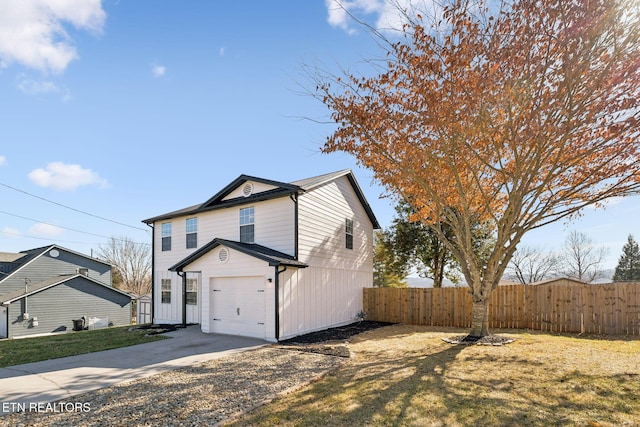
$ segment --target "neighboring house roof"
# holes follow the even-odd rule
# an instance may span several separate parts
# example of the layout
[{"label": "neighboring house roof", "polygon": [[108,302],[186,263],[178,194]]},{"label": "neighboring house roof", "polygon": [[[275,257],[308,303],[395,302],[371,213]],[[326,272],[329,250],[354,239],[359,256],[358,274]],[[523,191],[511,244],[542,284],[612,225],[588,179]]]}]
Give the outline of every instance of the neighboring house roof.
[{"label": "neighboring house roof", "polygon": [[[178,210],[143,220],[142,222],[149,224],[160,220],[164,220],[186,215],[191,215],[211,210],[252,203],[259,201],[268,200],[309,191],[343,176],[347,177],[359,200],[376,230],[381,228],[374,214],[354,176],[350,169],[343,170],[300,180],[289,183],[285,183],[251,176],[241,175],[226,186],[212,197],[203,203]],[[260,192],[247,197],[240,197],[224,200],[227,195],[247,181],[262,183],[276,187],[271,190]]]},{"label": "neighboring house roof", "polygon": [[270,266],[290,266],[300,268],[308,267],[308,265],[295,259],[294,257],[258,244],[252,243],[244,243],[216,238],[191,254],[179,262],[169,268],[170,271],[182,271],[185,267],[219,246],[224,246],[236,250],[245,254],[262,260],[268,262]]},{"label": "neighboring house roof", "polygon": [[[55,244],[52,245],[26,250],[14,255],[22,255],[13,261],[4,261],[0,257],[0,269],[4,274],[0,274],[0,283],[11,275],[48,251],[54,248],[86,258],[87,258],[105,265],[111,266],[109,263],[69,249]],[[2,253],[6,255],[8,253]]]},{"label": "neighboring house roof", "polygon": [[93,279],[82,274],[73,274],[69,275],[63,275],[55,277],[33,284],[28,285],[26,290],[18,290],[10,292],[0,296],[0,305],[6,305],[20,299],[42,291],[76,278],[81,278],[121,294],[131,297],[128,293],[106,285],[105,284]]},{"label": "neighboring house roof", "polygon": [[9,263],[14,262],[26,255],[23,253],[14,253],[0,252],[0,263]]}]

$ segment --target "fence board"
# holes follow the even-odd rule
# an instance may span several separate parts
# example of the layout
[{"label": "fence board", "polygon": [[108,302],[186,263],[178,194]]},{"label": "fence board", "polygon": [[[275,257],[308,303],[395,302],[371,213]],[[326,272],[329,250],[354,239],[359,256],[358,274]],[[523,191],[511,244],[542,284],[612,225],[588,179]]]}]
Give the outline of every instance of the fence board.
[{"label": "fence board", "polygon": [[[493,293],[490,300],[489,323],[490,328],[523,328],[553,332],[570,332],[620,335],[640,335],[640,282],[587,285],[566,282],[558,284],[500,286]],[[363,308],[369,320],[420,325],[462,327],[470,327],[472,302],[468,288],[399,288],[365,288],[363,295]]]}]

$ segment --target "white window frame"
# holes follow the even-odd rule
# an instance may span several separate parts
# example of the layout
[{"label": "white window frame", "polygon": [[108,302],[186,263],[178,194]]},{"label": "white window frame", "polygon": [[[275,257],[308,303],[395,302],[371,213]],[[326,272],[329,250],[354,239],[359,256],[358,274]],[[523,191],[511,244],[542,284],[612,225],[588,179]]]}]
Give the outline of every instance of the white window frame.
[{"label": "white window frame", "polygon": [[[197,232],[198,224],[197,217],[192,218],[188,218],[185,220],[186,238],[186,248],[188,249],[197,248]],[[193,240],[190,246],[190,236],[192,236]]]},{"label": "white window frame", "polygon": [[[161,228],[161,250],[164,251],[171,251],[171,247],[172,223],[170,222],[165,222],[167,223],[162,223]],[[166,245],[165,242],[169,242]]]},{"label": "white window frame", "polygon": [[255,207],[249,207],[247,208],[241,208],[239,212],[240,212],[240,219],[239,241],[243,243],[255,243]]},{"label": "white window frame", "polygon": [[345,218],[345,248],[348,249],[353,250],[354,244],[354,223],[353,219],[349,218]]},{"label": "white window frame", "polygon": [[[172,283],[171,279],[168,279],[164,278],[162,279],[161,280],[161,303],[166,304],[171,304]],[[165,302],[165,298],[166,296],[166,300]]]}]

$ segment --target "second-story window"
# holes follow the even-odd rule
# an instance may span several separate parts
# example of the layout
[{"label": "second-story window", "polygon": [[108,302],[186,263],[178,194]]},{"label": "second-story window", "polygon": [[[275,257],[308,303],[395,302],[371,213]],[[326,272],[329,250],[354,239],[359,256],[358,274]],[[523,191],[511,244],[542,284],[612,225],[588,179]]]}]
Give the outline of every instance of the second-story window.
[{"label": "second-story window", "polygon": [[353,220],[348,218],[345,221],[345,230],[346,248],[349,249],[353,249]]},{"label": "second-story window", "polygon": [[186,220],[186,248],[188,249],[197,247],[197,218],[190,218]]},{"label": "second-story window", "polygon": [[240,242],[247,243],[254,243],[254,220],[255,222],[254,213],[254,207],[240,209]]},{"label": "second-story window", "polygon": [[170,223],[163,223],[162,226],[161,230],[162,244],[162,251],[170,251],[171,249],[171,234],[172,224]]}]

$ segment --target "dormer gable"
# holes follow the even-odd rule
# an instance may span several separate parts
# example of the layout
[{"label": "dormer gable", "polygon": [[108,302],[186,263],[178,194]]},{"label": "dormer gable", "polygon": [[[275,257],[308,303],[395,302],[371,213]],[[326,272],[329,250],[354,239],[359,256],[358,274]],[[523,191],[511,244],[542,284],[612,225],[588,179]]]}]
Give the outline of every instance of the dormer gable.
[{"label": "dormer gable", "polygon": [[278,194],[283,193],[287,194],[300,191],[300,187],[296,185],[270,180],[246,175],[241,175],[233,181],[215,195],[198,207],[200,210],[210,208],[220,204],[224,204],[232,202],[238,202],[249,199],[257,199],[270,198]]}]

